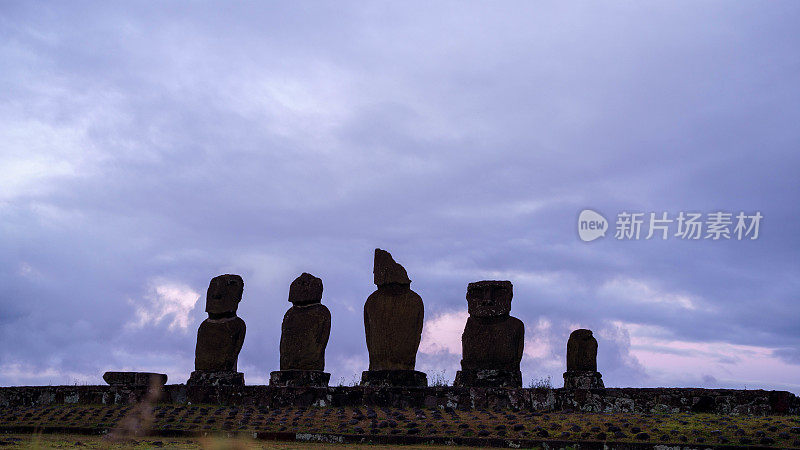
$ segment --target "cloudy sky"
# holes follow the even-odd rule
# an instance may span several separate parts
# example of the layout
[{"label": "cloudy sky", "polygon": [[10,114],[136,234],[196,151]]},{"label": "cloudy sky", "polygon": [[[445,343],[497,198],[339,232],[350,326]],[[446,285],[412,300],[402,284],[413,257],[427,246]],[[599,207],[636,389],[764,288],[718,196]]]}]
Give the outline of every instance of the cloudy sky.
[{"label": "cloudy sky", "polygon": [[[416,368],[451,381],[459,366],[468,281],[505,278],[514,282],[513,314],[525,322],[524,384],[547,377],[560,388],[569,331],[590,327],[599,341],[598,365],[607,386],[690,386],[800,390],[800,271],[799,252],[800,154],[800,2],[544,2],[296,3],[4,2],[0,6],[0,376],[0,385],[100,383],[104,370],[164,371],[173,383],[184,382],[193,368],[196,329],[204,318],[205,291],[213,275],[238,272],[246,282],[239,313],[249,327],[238,365],[249,384],[264,384],[279,362],[278,345],[290,281],[305,270],[322,278],[333,321],[326,365],[334,383],[352,383],[368,365],[361,311],[371,291],[373,248],[387,248],[405,268],[425,303],[425,326]],[[614,238],[620,212],[667,213],[673,220],[681,212],[762,214],[758,239],[680,239],[673,222],[666,239],[646,239],[648,220],[639,240]],[[586,243],[578,238],[577,217],[586,207],[605,215],[611,228],[605,237]]]}]

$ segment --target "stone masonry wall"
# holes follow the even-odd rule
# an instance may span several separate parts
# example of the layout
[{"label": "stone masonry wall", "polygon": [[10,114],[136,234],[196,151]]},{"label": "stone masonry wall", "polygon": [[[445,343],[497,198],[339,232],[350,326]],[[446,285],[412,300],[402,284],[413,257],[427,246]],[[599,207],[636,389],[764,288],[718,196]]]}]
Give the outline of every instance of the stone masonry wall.
[{"label": "stone masonry wall", "polygon": [[[742,390],[678,388],[612,388],[593,390],[438,387],[421,388],[351,387],[306,387],[230,386],[213,387],[180,385],[164,385],[159,401],[178,404],[199,403],[230,405],[247,405],[271,408],[294,406],[356,406],[360,405],[468,409],[489,409],[498,408],[514,410],[562,411],[659,413],[664,412],[711,412],[723,414],[800,414],[800,397],[785,391]],[[0,388],[0,407],[39,406],[57,404],[128,404],[137,402],[146,395],[146,387],[130,388],[112,386],[25,386]]]}]

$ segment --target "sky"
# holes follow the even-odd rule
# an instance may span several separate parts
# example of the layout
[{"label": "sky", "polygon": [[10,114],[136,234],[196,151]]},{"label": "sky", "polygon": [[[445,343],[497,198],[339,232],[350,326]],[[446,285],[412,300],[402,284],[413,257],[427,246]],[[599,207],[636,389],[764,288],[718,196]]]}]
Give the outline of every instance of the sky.
[{"label": "sky", "polygon": [[[353,384],[368,366],[362,307],[373,286],[373,248],[385,248],[405,267],[426,308],[417,368],[433,379],[452,381],[459,367],[468,282],[490,279],[513,281],[512,315],[525,322],[523,384],[549,381],[562,387],[567,338],[574,328],[591,328],[599,343],[598,368],[607,387],[687,387],[800,390],[800,212],[800,82],[800,3],[792,1],[522,2],[20,2],[0,2],[0,364],[0,385],[100,384],[107,369],[168,373],[170,383],[184,383],[193,369],[196,331],[205,316],[205,293],[212,276],[239,273],[246,283],[238,314],[248,326],[238,365],[248,384],[265,384],[279,365],[279,338],[290,282],[304,271],[322,278],[332,324],[325,362],[333,384]],[[667,239],[646,239],[648,220],[639,239],[614,236],[622,213],[663,214],[675,221],[680,213],[761,215],[757,238],[682,239],[673,221]],[[578,216],[588,208],[607,219],[606,235],[587,243],[578,236]]]}]

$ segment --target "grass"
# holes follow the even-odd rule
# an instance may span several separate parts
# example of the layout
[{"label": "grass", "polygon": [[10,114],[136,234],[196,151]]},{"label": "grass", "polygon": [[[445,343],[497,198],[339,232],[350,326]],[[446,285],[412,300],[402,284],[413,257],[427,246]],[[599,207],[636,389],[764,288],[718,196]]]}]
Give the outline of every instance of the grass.
[{"label": "grass", "polygon": [[446,376],[446,372],[443,370],[437,372],[433,372],[431,375],[429,386],[434,387],[445,387],[450,385],[450,380]]},{"label": "grass", "polygon": [[[71,427],[100,431],[105,430],[116,436],[132,436],[140,442],[173,442],[172,438],[141,438],[141,434],[190,433],[300,433],[372,436],[473,437],[581,442],[590,441],[663,443],[677,445],[751,445],[773,447],[800,447],[800,417],[779,415],[767,416],[738,416],[690,413],[659,414],[556,412],[542,413],[533,411],[409,409],[370,407],[320,407],[271,409],[251,407],[222,407],[214,405],[186,405],[158,404],[145,412],[150,416],[142,418],[143,410],[132,407],[93,405],[57,405],[33,408],[3,408],[0,412],[0,428],[25,427],[34,430],[55,427]],[[42,443],[52,435],[41,435]],[[123,427],[120,423],[140,421]],[[120,429],[136,431],[118,434]],[[212,445],[195,440],[198,445]]]},{"label": "grass", "polygon": [[552,388],[551,378],[549,375],[546,377],[536,379],[532,379],[529,383],[528,387],[534,389],[551,390]]},{"label": "grass", "polygon": [[[312,448],[321,449],[340,448],[342,445],[321,443],[304,443],[271,441],[267,442],[243,438],[232,438],[212,437],[199,439],[195,438],[173,438],[161,439],[157,438],[135,439],[113,442],[101,436],[93,436],[62,434],[48,434],[20,435],[0,435],[0,445],[23,449],[77,448],[86,449],[151,449],[156,448],[188,450],[198,449],[213,450],[283,449],[288,450]],[[380,448],[425,449],[434,448],[437,446],[407,446],[381,445]],[[375,449],[373,445],[351,444],[347,448],[364,449]]]}]

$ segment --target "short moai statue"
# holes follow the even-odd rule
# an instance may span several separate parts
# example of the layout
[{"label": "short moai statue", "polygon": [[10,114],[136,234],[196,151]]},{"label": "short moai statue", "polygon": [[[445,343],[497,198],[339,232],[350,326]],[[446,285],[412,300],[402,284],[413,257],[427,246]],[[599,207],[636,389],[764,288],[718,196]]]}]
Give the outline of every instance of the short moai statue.
[{"label": "short moai statue", "polygon": [[587,329],[578,329],[571,333],[567,343],[567,371],[563,374],[564,380],[564,388],[573,389],[599,389],[604,388],[602,376],[597,370],[597,353],[598,345],[597,341],[593,336],[592,331]]},{"label": "short moai statue", "polygon": [[280,371],[270,372],[270,386],[327,386],[331,375],[324,372],[325,360],[325,351],[329,338],[331,323],[331,316],[327,307],[321,304],[323,289],[322,279],[304,272],[291,283],[289,293],[289,300],[293,305],[286,313],[283,319],[280,344]]},{"label": "short moai statue", "polygon": [[238,275],[225,274],[212,278],[207,292],[206,307],[208,318],[203,321],[198,330],[195,358],[195,369],[186,385],[244,385],[244,375],[237,371],[238,356],[242,347],[246,330],[245,322],[235,314],[243,293],[243,279]]},{"label": "short moai statue", "polygon": [[375,248],[374,265],[374,282],[378,288],[368,298],[364,306],[364,317],[366,340],[369,356],[369,370],[362,373],[361,386],[427,386],[427,378],[425,374],[415,370],[416,355],[420,344],[424,317],[424,308],[422,298],[409,287],[411,282],[404,267],[396,263],[389,252]]},{"label": "short moai statue", "polygon": [[520,364],[524,347],[524,325],[522,321],[510,315],[513,287],[511,281],[480,281],[468,284],[466,296],[469,316],[462,337],[462,353],[461,370],[457,372],[454,382],[454,386],[509,387],[521,387],[522,383]]}]

